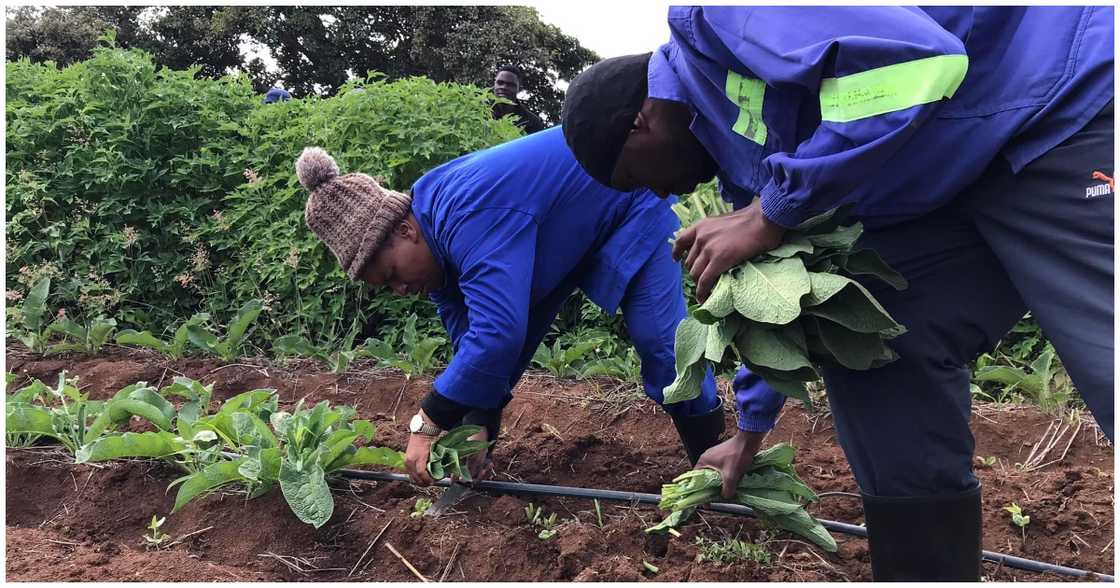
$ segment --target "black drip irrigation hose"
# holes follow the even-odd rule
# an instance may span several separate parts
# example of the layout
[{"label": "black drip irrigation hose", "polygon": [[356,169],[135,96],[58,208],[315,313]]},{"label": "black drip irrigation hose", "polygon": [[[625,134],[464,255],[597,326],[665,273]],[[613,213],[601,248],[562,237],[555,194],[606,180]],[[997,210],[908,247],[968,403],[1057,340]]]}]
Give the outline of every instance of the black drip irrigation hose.
[{"label": "black drip irrigation hose", "polygon": [[[473,484],[473,489],[495,493],[610,500],[658,505],[661,497],[657,494],[562,486],[481,480]],[[1034,572],[1051,573],[1082,578],[1089,577],[1100,581],[1115,582],[1115,577],[1108,575],[984,550],[982,559],[1009,567]],[[403,474],[347,469],[342,469],[331,472],[347,478],[411,483],[409,477]],[[866,527],[840,522],[817,519],[826,529],[844,534],[866,538],[867,532]],[[750,508],[742,505],[725,503],[711,503],[701,508],[707,511],[753,517],[756,513]],[[437,486],[450,486],[450,479],[436,481]]]}]

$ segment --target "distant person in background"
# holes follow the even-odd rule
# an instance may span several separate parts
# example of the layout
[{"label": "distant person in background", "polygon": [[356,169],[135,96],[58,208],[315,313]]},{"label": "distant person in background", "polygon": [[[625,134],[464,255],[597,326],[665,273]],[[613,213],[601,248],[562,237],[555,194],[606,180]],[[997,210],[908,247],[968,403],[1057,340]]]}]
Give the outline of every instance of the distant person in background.
[{"label": "distant person in background", "polygon": [[531,134],[545,129],[546,127],[539,117],[522,104],[517,97],[520,90],[520,71],[512,66],[503,66],[497,71],[492,90],[496,96],[509,100],[514,104],[497,103],[493,106],[492,113],[494,119],[498,119],[513,114],[515,124],[527,134]]},{"label": "distant person in background", "polygon": [[277,81],[274,87],[267,92],[263,100],[263,104],[269,104],[280,101],[287,101],[291,99],[291,94],[281,86],[281,82]]}]

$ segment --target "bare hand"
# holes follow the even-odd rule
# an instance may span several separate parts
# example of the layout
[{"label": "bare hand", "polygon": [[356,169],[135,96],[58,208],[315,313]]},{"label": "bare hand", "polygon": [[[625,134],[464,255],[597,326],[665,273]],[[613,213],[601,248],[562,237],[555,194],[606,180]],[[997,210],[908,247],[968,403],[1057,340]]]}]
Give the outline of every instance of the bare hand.
[{"label": "bare hand", "polygon": [[423,486],[432,485],[434,481],[428,471],[427,466],[432,444],[436,441],[435,437],[418,434],[411,434],[405,453],[405,470],[413,483]]},{"label": "bare hand", "polygon": [[757,200],[745,208],[723,215],[702,219],[682,232],[677,238],[673,246],[673,257],[678,260],[688,251],[685,268],[696,282],[696,297],[701,302],[706,300],[721,274],[755,256],[775,248],[780,245],[786,229],[772,222],[763,215]]},{"label": "bare hand", "polygon": [[739,431],[735,436],[710,448],[701,455],[697,463],[696,468],[706,467],[720,471],[723,484],[721,495],[725,499],[733,499],[736,494],[737,485],[744,474],[750,467],[766,433],[759,433]]}]

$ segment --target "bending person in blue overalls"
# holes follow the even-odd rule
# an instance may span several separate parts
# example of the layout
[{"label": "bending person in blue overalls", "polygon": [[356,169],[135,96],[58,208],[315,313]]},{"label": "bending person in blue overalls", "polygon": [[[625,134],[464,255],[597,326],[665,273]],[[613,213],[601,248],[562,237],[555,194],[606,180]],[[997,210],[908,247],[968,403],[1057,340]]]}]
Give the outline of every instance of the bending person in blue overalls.
[{"label": "bending person in blue overalls", "polygon": [[[722,272],[779,244],[784,232],[809,216],[850,202],[867,229],[860,244],[877,250],[911,285],[902,293],[867,281],[867,286],[908,332],[890,342],[902,359],[869,372],[827,367],[823,373],[839,439],[862,492],[875,580],[978,580],[981,569],[981,491],[972,470],[974,442],[970,429],[970,361],[994,345],[1029,309],[1055,348],[1102,430],[1113,439],[1114,384],[1113,301],[1113,9],[1109,7],[671,7],[671,41],[651,54],[605,60],[582,74],[568,88],[561,120],[569,146],[593,178],[622,191],[646,186],[660,194],[683,193],[716,174],[735,212],[701,221],[682,233],[675,246],[704,300]],[[698,461],[737,481],[751,456],[725,442],[713,448]]]},{"label": "bending person in blue overalls", "polygon": [[[555,128],[456,159],[429,171],[414,184],[410,196],[385,189],[363,173],[342,175],[323,151],[307,149],[297,164],[301,183],[312,192],[305,211],[308,225],[328,246],[351,278],[389,287],[399,295],[430,294],[453,345],[454,357],[423,401],[411,424],[405,468],[416,483],[432,483],[426,469],[430,445],[439,433],[463,423],[486,425],[491,439],[497,439],[501,410],[564,302],[577,287],[608,313],[621,308],[629,334],[641,359],[643,384],[647,395],[660,404],[663,388],[674,380],[674,330],[686,314],[680,268],[672,258],[668,240],[680,225],[669,205],[646,190],[618,192],[598,184],[581,169],[564,143],[561,129]],[[698,399],[667,407],[692,463],[719,439],[724,426],[722,406],[709,373]]]}]

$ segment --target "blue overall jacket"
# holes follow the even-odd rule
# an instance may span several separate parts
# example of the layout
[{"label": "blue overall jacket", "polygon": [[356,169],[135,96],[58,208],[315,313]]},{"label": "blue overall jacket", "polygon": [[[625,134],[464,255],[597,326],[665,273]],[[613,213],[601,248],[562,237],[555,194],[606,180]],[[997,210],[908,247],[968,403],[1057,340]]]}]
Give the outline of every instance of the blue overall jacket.
[{"label": "blue overall jacket", "polygon": [[[1106,6],[978,7],[677,7],[669,8],[670,41],[652,54],[648,72],[648,96],[687,103],[695,113],[690,129],[716,161],[723,197],[740,209],[759,196],[762,213],[777,224],[790,228],[813,214],[850,202],[866,227],[884,226],[918,217],[945,204],[976,180],[997,156],[1006,158],[1015,172],[1083,128],[1113,98],[1113,8]],[[767,387],[740,374],[736,395],[741,414],[756,414],[753,430],[765,430],[776,418],[783,400]]]},{"label": "blue overall jacket", "polygon": [[457,158],[428,172],[413,185],[411,207],[429,247],[443,269],[446,284],[431,295],[452,341],[454,354],[448,368],[434,381],[434,389],[444,397],[470,407],[492,409],[503,405],[537,344],[525,339],[531,309],[560,287],[567,287],[571,280],[595,303],[611,314],[618,308],[629,282],[657,247],[664,247],[680,224],[668,203],[646,190],[619,192],[600,185],[582,170],[565,144],[560,127],[555,127],[488,149]]}]

